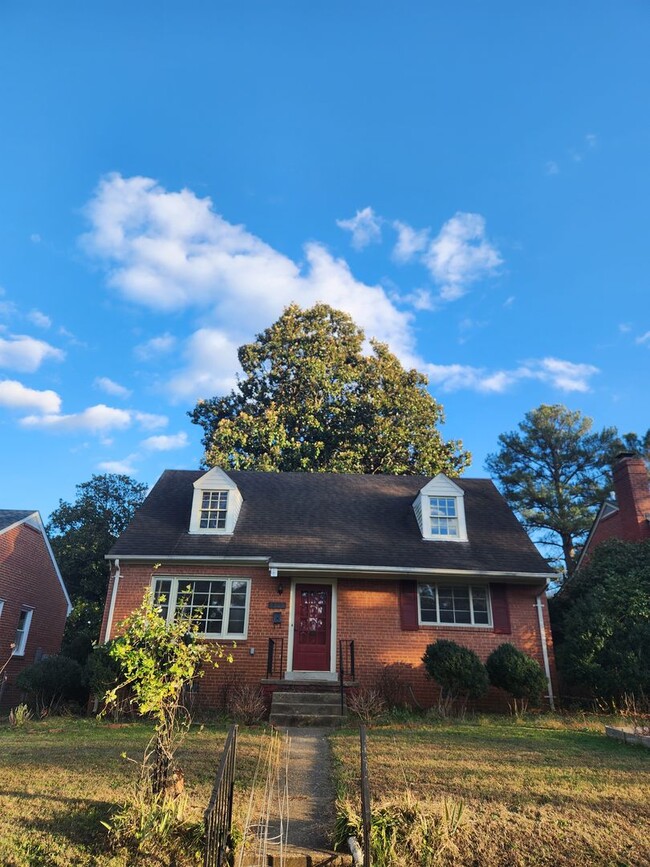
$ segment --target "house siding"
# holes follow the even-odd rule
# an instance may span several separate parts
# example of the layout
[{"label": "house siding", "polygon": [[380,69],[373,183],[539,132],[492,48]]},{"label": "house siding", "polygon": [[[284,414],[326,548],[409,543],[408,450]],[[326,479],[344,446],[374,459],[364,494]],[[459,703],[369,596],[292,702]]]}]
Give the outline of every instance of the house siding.
[{"label": "house siding", "polygon": [[0,599],[4,599],[4,605],[0,618],[0,665],[4,664],[10,653],[10,644],[14,643],[21,607],[33,608],[33,613],[24,656],[12,658],[5,671],[7,679],[2,696],[1,707],[6,708],[16,704],[21,698],[21,693],[15,683],[17,675],[44,655],[57,654],[60,649],[68,608],[59,580],[42,533],[24,522],[0,535]]},{"label": "house siding", "polygon": [[[357,682],[363,687],[374,686],[384,665],[403,662],[413,667],[410,682],[416,701],[423,706],[434,705],[437,695],[435,687],[425,676],[421,658],[427,645],[440,638],[450,639],[471,648],[484,661],[492,650],[505,641],[509,641],[544,665],[535,599],[541,586],[509,585],[506,590],[511,627],[510,635],[499,634],[489,627],[421,627],[412,631],[404,631],[400,618],[400,581],[342,577],[337,580],[337,639],[355,640]],[[206,564],[199,565],[163,563],[154,571],[154,563],[123,562],[110,635],[105,635],[106,623],[103,628],[102,639],[114,637],[119,630],[119,623],[139,605],[154,576],[199,577],[246,577],[252,581],[247,639],[237,641],[232,665],[222,660],[217,671],[207,670],[199,685],[200,706],[217,708],[223,705],[226,688],[235,683],[259,684],[266,678],[268,638],[284,638],[284,666],[286,670],[291,584],[290,578],[270,578],[267,567]],[[495,690],[479,705],[486,709],[505,709],[505,697]],[[547,609],[544,604],[544,618],[553,681],[555,677],[552,642]],[[281,611],[281,625],[273,625],[273,616],[278,610],[269,608],[269,602],[286,602],[286,608]],[[319,583],[317,578],[306,573],[301,577],[294,576],[294,582]],[[107,596],[107,611],[111,600],[113,578]],[[277,591],[279,580],[285,586],[281,597]],[[225,649],[231,647],[231,641],[223,641]]]}]

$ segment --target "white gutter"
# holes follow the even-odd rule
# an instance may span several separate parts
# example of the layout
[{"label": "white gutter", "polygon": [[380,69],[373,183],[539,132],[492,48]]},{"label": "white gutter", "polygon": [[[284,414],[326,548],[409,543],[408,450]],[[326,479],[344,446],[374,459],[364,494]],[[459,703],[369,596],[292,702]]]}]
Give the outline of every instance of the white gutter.
[{"label": "white gutter", "polygon": [[120,575],[120,563],[119,559],[115,559],[114,564],[114,570],[113,585],[104,639],[104,643],[107,643],[110,639],[115,605],[118,587]]},{"label": "white gutter", "polygon": [[545,672],[548,686],[548,697],[551,710],[555,711],[555,706],[551,676],[544,620],[543,611],[543,604],[541,600],[544,591],[536,596],[535,606],[537,609],[543,659]]},{"label": "white gutter", "polygon": [[[125,561],[168,562],[168,561],[183,562],[202,562],[209,563],[217,561],[226,563],[230,562],[242,564],[255,564],[259,563],[266,564],[269,562],[269,557],[259,556],[238,557],[234,556],[188,555],[151,554],[149,555],[120,555],[120,560]],[[114,555],[106,554],[103,559],[110,560],[114,559]]]},{"label": "white gutter", "polygon": [[401,566],[397,567],[361,565],[333,564],[287,563],[269,561],[269,569],[273,568],[287,573],[307,571],[345,573],[355,574],[362,573],[409,575],[419,575],[476,576],[496,578],[519,578],[523,580],[542,579],[546,582],[552,577],[551,573],[541,573],[506,571],[468,570]]}]

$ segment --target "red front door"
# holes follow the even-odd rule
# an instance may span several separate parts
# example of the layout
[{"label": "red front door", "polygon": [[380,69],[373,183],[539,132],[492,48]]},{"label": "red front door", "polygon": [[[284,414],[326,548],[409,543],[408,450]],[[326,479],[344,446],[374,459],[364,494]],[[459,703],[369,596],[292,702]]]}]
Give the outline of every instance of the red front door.
[{"label": "red front door", "polygon": [[332,589],[330,585],[297,584],[295,590],[295,605],[293,659],[293,671],[330,671],[331,623],[331,601]]}]

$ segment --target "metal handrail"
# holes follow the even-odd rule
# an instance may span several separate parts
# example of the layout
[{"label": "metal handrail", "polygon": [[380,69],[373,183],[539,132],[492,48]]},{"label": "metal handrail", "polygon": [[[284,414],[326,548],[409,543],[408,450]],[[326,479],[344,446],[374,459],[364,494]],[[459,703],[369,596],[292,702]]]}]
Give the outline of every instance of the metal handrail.
[{"label": "metal handrail", "polygon": [[235,770],[238,726],[233,724],[229,731],[216,775],[209,803],[204,814],[205,840],[204,867],[223,867],[227,862],[227,852],[231,845],[231,829],[233,805]]}]

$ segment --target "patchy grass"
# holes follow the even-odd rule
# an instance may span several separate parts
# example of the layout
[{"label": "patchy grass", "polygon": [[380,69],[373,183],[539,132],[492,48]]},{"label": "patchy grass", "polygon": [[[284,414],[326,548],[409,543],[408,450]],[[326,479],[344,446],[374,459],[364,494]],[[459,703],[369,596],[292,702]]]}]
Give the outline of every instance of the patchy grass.
[{"label": "patchy grass", "polygon": [[[10,867],[86,867],[124,867],[135,863],[125,852],[108,853],[108,835],[102,824],[128,795],[137,771],[135,765],[120,756],[123,752],[138,762],[152,733],[151,726],[140,723],[118,725],[94,720],[53,718],[48,720],[28,723],[18,730],[0,722],[0,864]],[[200,821],[207,803],[226,734],[225,726],[192,726],[178,756],[185,778],[190,820]],[[240,731],[238,757],[238,786],[244,790],[250,783],[258,754],[260,729]],[[170,863],[161,855],[160,865]]]},{"label": "patchy grass", "polygon": [[[628,746],[604,737],[604,719],[545,716],[520,720],[487,716],[464,722],[413,722],[376,727],[368,733],[369,774],[373,804],[408,797],[441,815],[445,802],[464,803],[464,823],[454,838],[454,843],[434,863],[496,867],[500,865],[530,865],[552,867],[572,865],[620,867],[650,864],[650,751]],[[331,739],[340,796],[358,801],[359,734],[346,730],[334,734]]]}]

